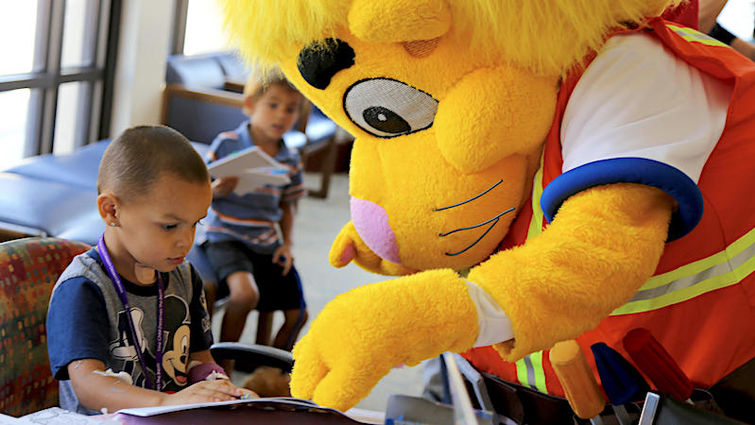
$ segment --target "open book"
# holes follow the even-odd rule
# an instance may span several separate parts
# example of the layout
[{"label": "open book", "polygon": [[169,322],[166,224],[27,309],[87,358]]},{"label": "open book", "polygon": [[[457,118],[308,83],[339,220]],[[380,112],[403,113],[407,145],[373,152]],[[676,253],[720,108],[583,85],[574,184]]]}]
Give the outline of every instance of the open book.
[{"label": "open book", "polygon": [[243,195],[253,191],[258,188],[268,184],[280,186],[290,183],[290,179],[288,175],[288,167],[276,161],[255,145],[246,149],[241,150],[209,164],[208,169],[211,175],[216,178],[235,176],[239,177],[239,181],[234,191],[237,195]]},{"label": "open book", "polygon": [[115,413],[140,417],[150,417],[175,412],[206,408],[215,408],[236,405],[258,405],[268,410],[303,411],[315,410],[324,413],[329,413],[351,419],[354,423],[369,424],[384,424],[384,416],[383,412],[376,412],[354,408],[344,412],[320,406],[310,401],[291,397],[271,397],[267,398],[255,398],[226,401],[155,407],[121,409]]}]

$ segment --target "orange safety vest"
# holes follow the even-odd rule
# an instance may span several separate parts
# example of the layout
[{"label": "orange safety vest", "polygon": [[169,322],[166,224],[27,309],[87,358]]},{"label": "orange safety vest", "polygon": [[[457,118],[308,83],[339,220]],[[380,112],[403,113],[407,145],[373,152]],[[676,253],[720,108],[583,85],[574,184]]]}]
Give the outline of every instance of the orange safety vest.
[{"label": "orange safety vest", "polygon": [[[626,304],[618,308],[595,328],[577,338],[585,353],[590,353],[590,345],[603,341],[629,359],[621,341],[627,331],[637,327],[647,328],[668,351],[695,385],[706,388],[755,357],[755,224],[755,198],[752,193],[755,182],[755,65],[724,44],[696,31],[659,19],[652,19],[641,30],[658,37],[665,47],[687,63],[712,76],[733,83],[733,91],[722,135],[703,168],[698,185],[704,199],[704,211],[701,221],[688,235],[667,244],[654,274]],[[527,238],[539,234],[547,226],[538,203],[544,187],[562,173],[560,127],[566,105],[581,73],[576,73],[565,80],[559,94],[555,120],[546,142],[542,165],[536,176],[531,203],[523,207],[499,249],[505,249],[522,244]],[[464,354],[478,369],[549,394],[563,396],[563,390],[548,360],[548,351],[535,352],[515,363],[504,362],[492,347],[480,347]],[[587,355],[588,361],[597,375],[593,356]]]}]

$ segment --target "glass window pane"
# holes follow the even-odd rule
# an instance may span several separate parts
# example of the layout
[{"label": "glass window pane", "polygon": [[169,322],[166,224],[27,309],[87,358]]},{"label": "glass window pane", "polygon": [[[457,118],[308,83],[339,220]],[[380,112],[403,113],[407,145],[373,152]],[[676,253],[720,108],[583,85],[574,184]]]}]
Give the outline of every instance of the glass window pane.
[{"label": "glass window pane", "polygon": [[753,26],[755,13],[755,7],[752,0],[729,0],[719,15],[717,20],[723,27],[743,40],[751,40],[753,37]]},{"label": "glass window pane", "polygon": [[0,56],[0,75],[13,74],[31,72],[33,68],[36,22],[37,24],[37,1],[25,0],[21,1],[11,0],[0,0],[0,6],[2,10],[0,14]]},{"label": "glass window pane", "polygon": [[96,0],[67,0],[65,10],[64,26],[63,47],[61,59],[61,67],[87,66],[93,64],[95,41],[96,38],[94,33],[98,11],[98,4]]},{"label": "glass window pane", "polygon": [[217,0],[189,0],[187,12],[187,18],[184,42],[184,54],[190,55],[230,49],[229,38],[223,27],[223,20],[219,3]]},{"label": "glass window pane", "polygon": [[4,117],[0,121],[0,169],[7,168],[23,158],[26,141],[26,128],[28,112],[28,107],[31,93],[31,89],[22,89],[4,92],[0,92],[0,116]]},{"label": "glass window pane", "polygon": [[58,93],[57,108],[53,148],[53,154],[67,154],[72,153],[77,144],[76,143],[78,121],[85,120],[87,115],[79,113],[82,108],[82,102],[84,99],[84,91],[85,87],[83,82],[72,82],[60,85]]}]

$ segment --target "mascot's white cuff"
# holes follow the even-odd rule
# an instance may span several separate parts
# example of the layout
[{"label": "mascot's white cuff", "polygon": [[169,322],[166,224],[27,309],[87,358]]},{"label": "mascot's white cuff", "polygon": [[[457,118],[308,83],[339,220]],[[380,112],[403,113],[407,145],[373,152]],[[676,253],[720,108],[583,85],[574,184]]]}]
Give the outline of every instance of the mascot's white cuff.
[{"label": "mascot's white cuff", "polygon": [[476,308],[478,316],[479,333],[473,347],[480,347],[487,346],[509,340],[514,338],[511,321],[501,307],[496,303],[492,297],[479,286],[473,282],[466,281],[470,297]]}]

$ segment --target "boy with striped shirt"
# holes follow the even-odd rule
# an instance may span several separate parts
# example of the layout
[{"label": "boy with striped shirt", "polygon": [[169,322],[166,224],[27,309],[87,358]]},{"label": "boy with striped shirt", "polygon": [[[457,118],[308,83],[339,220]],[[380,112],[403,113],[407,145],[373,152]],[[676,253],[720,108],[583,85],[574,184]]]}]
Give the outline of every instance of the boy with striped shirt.
[{"label": "boy with striped shirt", "polygon": [[[272,345],[278,348],[290,350],[307,318],[303,295],[291,251],[295,204],[305,193],[302,183],[301,161],[298,153],[287,148],[282,139],[283,134],[291,129],[298,118],[304,101],[303,96],[282,77],[277,75],[263,82],[251,76],[244,89],[244,112],[251,118],[234,130],[222,133],[213,141],[206,157],[208,164],[240,150],[255,146],[288,168],[289,183],[283,186],[265,185],[242,195],[233,192],[238,182],[238,177],[228,177],[215,180],[212,184],[213,199],[202,238],[208,258],[218,277],[218,298],[226,293],[230,293],[221,328],[220,341],[239,341],[248,313],[255,308],[260,312],[256,340],[258,344]],[[281,309],[286,320],[271,342],[272,313]]]}]

